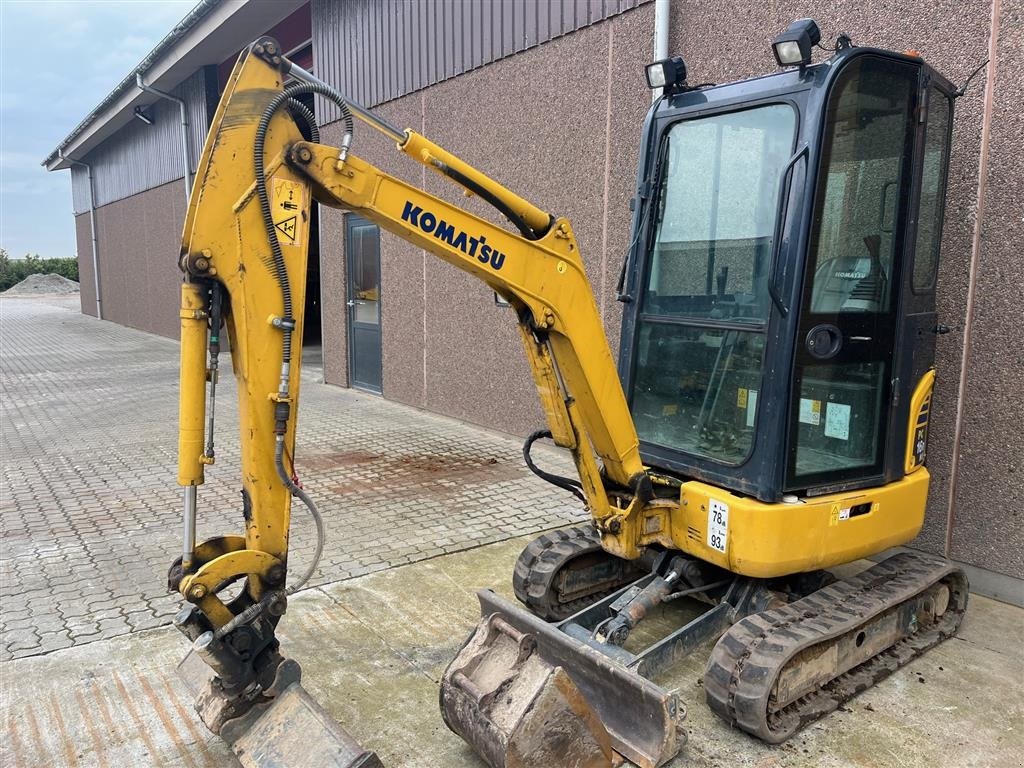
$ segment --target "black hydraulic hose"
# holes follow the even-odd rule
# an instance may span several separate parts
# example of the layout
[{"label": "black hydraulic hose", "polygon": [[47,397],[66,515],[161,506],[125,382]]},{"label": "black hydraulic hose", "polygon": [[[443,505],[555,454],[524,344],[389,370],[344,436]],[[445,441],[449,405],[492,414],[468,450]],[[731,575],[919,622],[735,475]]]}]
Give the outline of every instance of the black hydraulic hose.
[{"label": "black hydraulic hose", "polygon": [[254,161],[257,192],[259,198],[261,213],[270,244],[275,276],[281,289],[283,302],[282,335],[283,363],[291,365],[291,337],[294,326],[292,293],[283,255],[272,217],[268,192],[266,186],[264,153],[266,136],[271,119],[282,105],[293,100],[296,95],[307,93],[317,93],[336,102],[341,110],[347,133],[351,135],[354,128],[353,118],[342,96],[327,85],[302,83],[287,87],[272,99],[265,109],[258,124],[254,140]]},{"label": "black hydraulic hose", "polygon": [[534,241],[544,236],[550,229],[554,219],[550,217],[547,229],[541,232],[537,232],[528,225],[524,219],[488,190],[481,186],[471,179],[455,169],[440,161],[434,161],[435,167],[445,175],[457,183],[471,191],[493,206],[513,224],[527,240]]},{"label": "black hydraulic hose", "polygon": [[312,142],[319,143],[319,133],[313,113],[293,97],[306,93],[318,93],[336,103],[342,112],[346,133],[345,147],[350,142],[354,127],[353,118],[343,98],[338,92],[326,85],[302,83],[291,86],[276,95],[266,107],[257,126],[254,142],[254,170],[261,213],[270,245],[275,276],[281,289],[283,304],[283,315],[279,322],[282,333],[282,377],[278,400],[275,404],[275,465],[281,481],[291,494],[303,502],[313,518],[317,532],[317,544],[313,559],[305,572],[288,590],[289,594],[301,587],[314,573],[322,554],[325,536],[322,516],[314,503],[287,471],[284,461],[284,443],[290,411],[289,394],[287,390],[292,354],[292,333],[295,327],[291,288],[283,255],[272,217],[266,183],[264,152],[267,131],[274,114],[286,103],[308,124]]},{"label": "black hydraulic hose", "polygon": [[533,461],[531,455],[532,446],[537,440],[545,438],[552,438],[552,433],[548,430],[538,430],[529,435],[523,445],[523,454],[526,465],[533,473],[542,479],[558,487],[568,491],[586,504],[586,499],[582,489],[582,483],[575,479],[553,474],[539,468]]},{"label": "black hydraulic hose", "polygon": [[288,101],[288,105],[293,112],[302,118],[308,129],[311,143],[320,143],[320,139],[319,130],[313,113],[303,102],[291,97]]}]

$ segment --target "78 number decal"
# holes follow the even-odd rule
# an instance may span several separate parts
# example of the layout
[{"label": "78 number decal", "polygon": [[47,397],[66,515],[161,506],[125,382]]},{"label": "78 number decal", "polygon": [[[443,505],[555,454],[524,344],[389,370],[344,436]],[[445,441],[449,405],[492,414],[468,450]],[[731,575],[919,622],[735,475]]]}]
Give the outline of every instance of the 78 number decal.
[{"label": "78 number decal", "polygon": [[728,533],[728,507],[725,503],[710,499],[708,514],[707,535],[707,545],[711,548],[723,553],[726,552]]}]

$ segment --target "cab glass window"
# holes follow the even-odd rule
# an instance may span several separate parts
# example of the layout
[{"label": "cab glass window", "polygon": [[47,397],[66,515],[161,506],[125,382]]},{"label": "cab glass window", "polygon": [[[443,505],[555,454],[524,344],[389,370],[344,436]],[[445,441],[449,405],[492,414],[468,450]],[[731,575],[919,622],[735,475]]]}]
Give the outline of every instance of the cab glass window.
[{"label": "cab glass window", "polygon": [[933,86],[929,96],[929,110],[924,152],[919,216],[912,284],[913,291],[923,293],[934,288],[941,241],[944,189],[948,159],[948,149],[951,109],[950,98]]},{"label": "cab glass window", "polygon": [[900,190],[907,188],[903,177],[910,117],[908,109],[916,83],[897,70],[877,66],[868,56],[849,64],[841,79],[837,99],[828,110],[828,137],[821,166],[828,171],[819,189],[810,253],[813,283],[809,309],[814,314],[887,313],[891,307],[894,257],[900,242],[896,219]]},{"label": "cab glass window", "polygon": [[734,465],[742,463],[750,455],[760,399],[766,328],[770,301],[767,289],[782,172],[791,157],[797,125],[795,109],[785,104],[773,104],[726,114],[711,115],[677,123],[667,133],[650,259],[638,326],[636,366],[631,391],[631,408],[641,440],[649,444]]},{"label": "cab glass window", "polygon": [[765,321],[768,310],[767,277],[778,202],[780,175],[792,153],[797,114],[789,105],[775,104],[762,107],[679,122],[669,130],[660,191],[654,239],[645,295],[645,309],[650,313],[721,320]]}]

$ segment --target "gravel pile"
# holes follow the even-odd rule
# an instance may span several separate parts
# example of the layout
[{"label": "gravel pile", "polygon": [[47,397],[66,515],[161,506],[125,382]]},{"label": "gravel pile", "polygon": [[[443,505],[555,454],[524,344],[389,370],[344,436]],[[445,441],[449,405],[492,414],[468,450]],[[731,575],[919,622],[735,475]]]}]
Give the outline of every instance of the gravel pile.
[{"label": "gravel pile", "polygon": [[3,295],[22,296],[48,294],[71,294],[79,292],[79,283],[56,274],[42,274],[36,273],[29,276],[3,293]]}]

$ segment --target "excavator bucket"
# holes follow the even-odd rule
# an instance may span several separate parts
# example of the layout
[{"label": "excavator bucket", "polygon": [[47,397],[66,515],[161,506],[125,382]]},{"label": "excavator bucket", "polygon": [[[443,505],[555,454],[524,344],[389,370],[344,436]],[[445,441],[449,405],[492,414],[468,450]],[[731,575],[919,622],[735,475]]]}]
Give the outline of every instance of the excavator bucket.
[{"label": "excavator bucket", "polygon": [[[316,701],[301,685],[299,665],[286,659],[279,667],[268,703],[255,706],[239,717],[228,721],[220,728],[219,735],[229,745],[244,768],[296,768],[307,766],[322,768],[383,768],[376,754],[361,747]],[[195,652],[190,652],[180,664],[178,670],[180,676],[200,703],[215,683],[213,671]]]},{"label": "excavator bucket", "polygon": [[606,768],[620,764],[623,756],[643,768],[655,768],[676,755],[686,734],[678,727],[684,715],[674,696],[596,649],[488,590],[478,592],[483,618],[443,676],[440,697],[442,715],[448,727],[467,741],[492,768],[546,768],[556,765],[568,768]]}]

